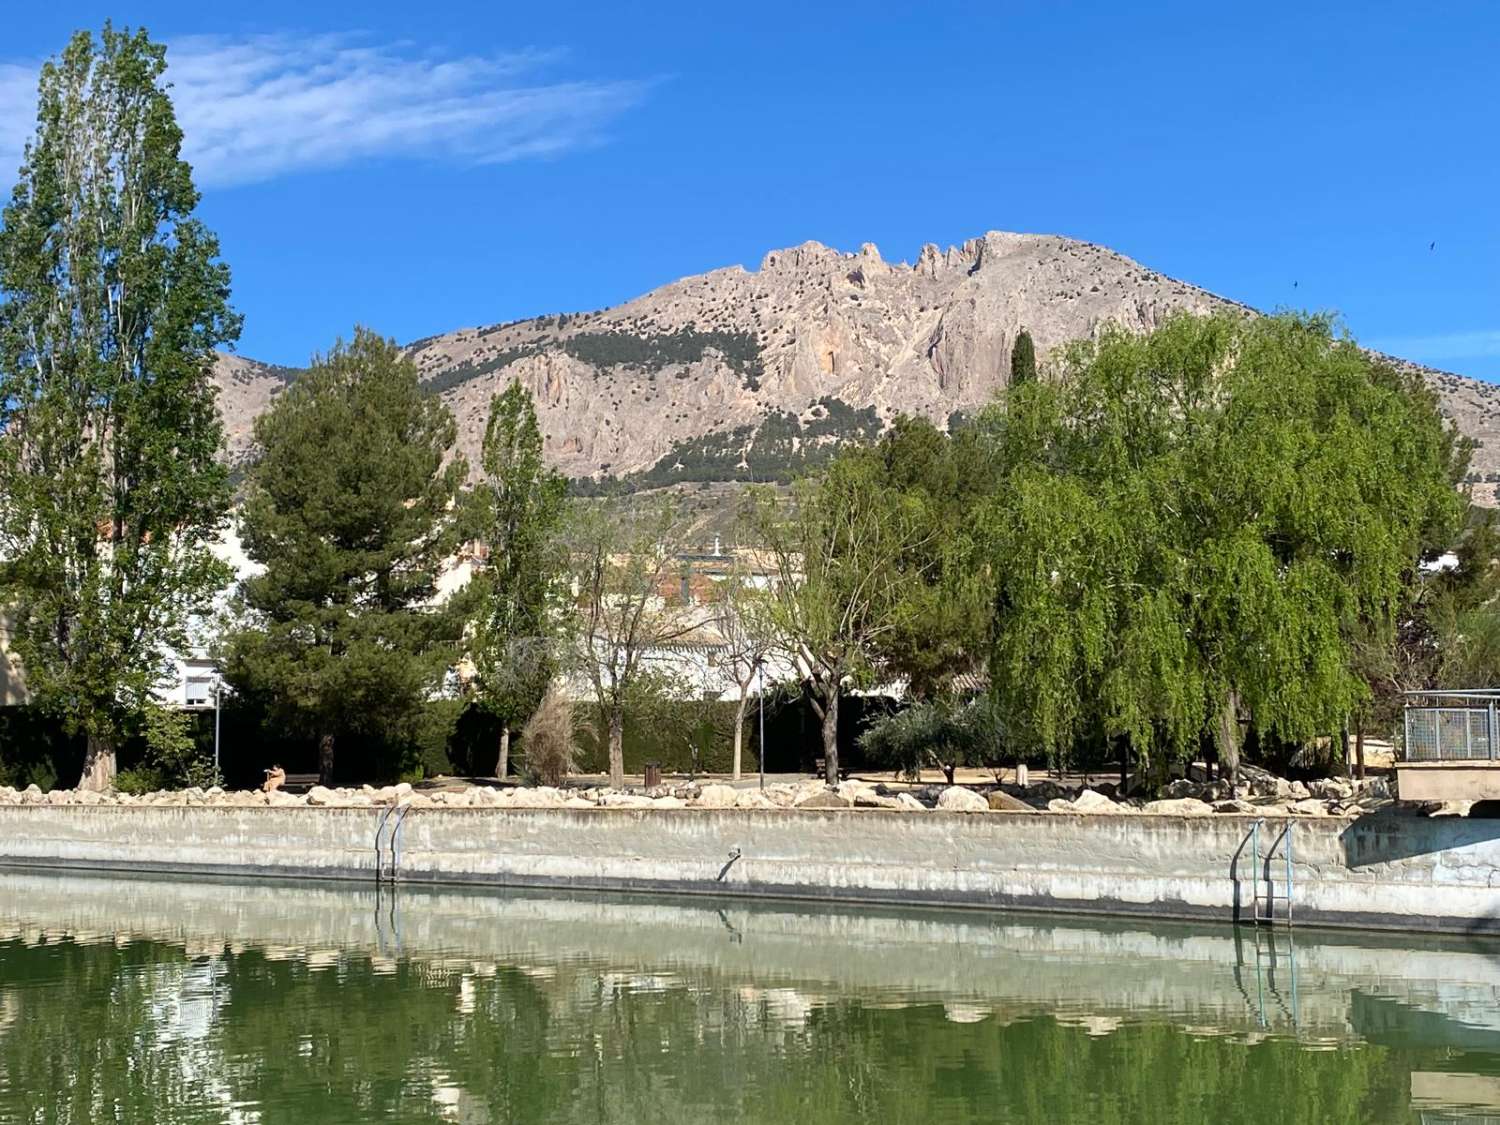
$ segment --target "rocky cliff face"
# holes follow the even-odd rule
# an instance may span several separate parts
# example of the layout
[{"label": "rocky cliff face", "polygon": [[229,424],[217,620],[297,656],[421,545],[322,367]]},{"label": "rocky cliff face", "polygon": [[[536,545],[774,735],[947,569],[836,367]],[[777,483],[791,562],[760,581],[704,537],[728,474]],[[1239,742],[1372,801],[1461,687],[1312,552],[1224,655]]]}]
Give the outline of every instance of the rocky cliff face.
[{"label": "rocky cliff face", "polygon": [[[490,398],[512,379],[520,379],[535,396],[550,459],[571,478],[626,477],[640,485],[780,475],[842,439],[875,431],[897,413],[920,413],[940,422],[988,403],[1008,379],[1012,345],[1022,327],[1031,332],[1039,356],[1068,341],[1095,334],[1107,321],[1145,332],[1179,308],[1204,313],[1233,303],[1161,274],[1100,246],[1054,236],[992,232],[945,251],[928,244],[914,264],[886,262],[871,243],[847,254],[816,243],[770,252],[754,272],[734,266],[679,280],[615,308],[462,330],[416,342],[409,348],[425,379],[444,395],[459,420],[461,449],[476,461]],[[1473,466],[1480,474],[1499,469],[1500,387],[1444,373],[1429,372],[1448,410],[1467,434],[1482,442]],[[234,456],[248,449],[248,418],[267,404],[286,374],[226,358],[223,403]]]}]

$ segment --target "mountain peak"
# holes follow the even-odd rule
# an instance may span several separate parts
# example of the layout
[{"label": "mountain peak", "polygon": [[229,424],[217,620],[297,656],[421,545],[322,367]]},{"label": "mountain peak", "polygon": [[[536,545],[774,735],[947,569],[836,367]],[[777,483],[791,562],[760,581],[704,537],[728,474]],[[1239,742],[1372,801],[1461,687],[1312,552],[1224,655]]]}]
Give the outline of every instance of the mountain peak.
[{"label": "mountain peak", "polygon": [[[419,341],[408,348],[429,386],[452,406],[460,428],[460,447],[475,464],[491,396],[514,378],[524,382],[536,399],[549,460],[572,478],[625,477],[640,483],[777,476],[852,437],[869,437],[899,413],[924,415],[945,426],[951,416],[982,409],[1009,380],[1011,351],[1022,328],[1032,336],[1040,356],[1071,340],[1095,336],[1106,324],[1147,332],[1177,310],[1202,313],[1240,305],[1167,276],[1102,246],[1054,235],[992,230],[944,250],[926,243],[913,265],[886,263],[873,242],[847,253],[814,241],[766,253],[757,272],[733,266],[681,279],[613,308],[462,330]],[[1500,388],[1436,372],[1432,382],[1465,433],[1483,442],[1500,416]],[[249,438],[248,415],[271,398],[246,385],[246,364],[236,360],[221,369],[222,401],[235,454],[243,457]],[[1475,470],[1500,470],[1499,439],[1476,451]]]}]

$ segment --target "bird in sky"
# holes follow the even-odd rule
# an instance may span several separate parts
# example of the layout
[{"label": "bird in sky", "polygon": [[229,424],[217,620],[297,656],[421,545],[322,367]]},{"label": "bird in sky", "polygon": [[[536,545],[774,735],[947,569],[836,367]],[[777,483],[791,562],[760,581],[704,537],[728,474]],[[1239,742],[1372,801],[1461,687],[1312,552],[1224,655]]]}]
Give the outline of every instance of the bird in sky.
[{"label": "bird in sky", "polygon": [[1436,243],[1435,240],[1429,243],[1429,251],[1435,250]]}]

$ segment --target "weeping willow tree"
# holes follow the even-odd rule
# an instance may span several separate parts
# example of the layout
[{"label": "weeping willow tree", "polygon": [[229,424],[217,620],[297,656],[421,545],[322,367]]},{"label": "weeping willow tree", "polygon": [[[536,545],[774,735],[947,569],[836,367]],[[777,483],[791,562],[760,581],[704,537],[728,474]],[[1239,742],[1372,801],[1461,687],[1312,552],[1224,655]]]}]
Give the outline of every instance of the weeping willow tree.
[{"label": "weeping willow tree", "polygon": [[1028,383],[1013,390],[998,438],[1002,481],[988,512],[989,545],[998,588],[990,671],[1012,743],[1062,758],[1085,738],[1125,740],[1139,757],[1161,763],[1214,741],[1231,773],[1236,769],[1244,724],[1274,739],[1301,740],[1336,731],[1367,689],[1351,667],[1351,638],[1391,631],[1401,597],[1423,552],[1452,534],[1463,505],[1454,487],[1467,457],[1420,378],[1368,355],[1321,317],[1181,316],[1145,338],[1112,331],[1063,355],[1065,377],[1056,383]]}]

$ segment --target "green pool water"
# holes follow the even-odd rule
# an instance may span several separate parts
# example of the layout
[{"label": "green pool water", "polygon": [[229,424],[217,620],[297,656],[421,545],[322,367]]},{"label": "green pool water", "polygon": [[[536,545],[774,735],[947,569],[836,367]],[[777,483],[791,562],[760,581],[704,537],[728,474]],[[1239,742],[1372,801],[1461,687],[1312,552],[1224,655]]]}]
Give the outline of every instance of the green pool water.
[{"label": "green pool water", "polygon": [[806,1125],[840,1122],[1386,1122],[1500,1120],[1500,947],[1449,939],[1174,926],[982,913],[857,910],[675,899],[614,898],[231,883],[0,873],[0,1122],[791,1122]]}]

